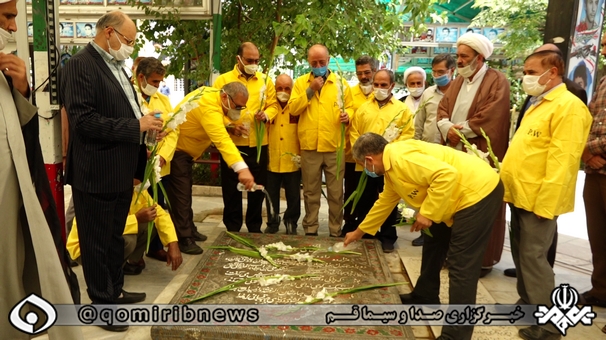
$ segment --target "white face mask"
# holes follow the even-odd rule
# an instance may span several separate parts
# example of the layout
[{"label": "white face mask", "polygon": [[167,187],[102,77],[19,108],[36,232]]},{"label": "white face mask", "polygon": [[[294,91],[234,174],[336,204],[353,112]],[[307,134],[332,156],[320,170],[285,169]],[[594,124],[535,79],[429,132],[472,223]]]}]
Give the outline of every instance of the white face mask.
[{"label": "white face mask", "polygon": [[141,90],[144,94],[148,96],[152,96],[157,92],[158,88],[151,85],[145,81],[146,84],[145,87],[142,87],[141,85]]},{"label": "white face mask", "polygon": [[416,98],[420,97],[423,93],[424,89],[424,87],[420,87],[416,88],[409,88],[408,90],[409,92],[412,97]]},{"label": "white face mask", "polygon": [[541,95],[544,91],[547,84],[552,79],[550,79],[544,84],[542,85],[538,82],[541,77],[549,72],[548,70],[542,74],[537,76],[535,75],[524,75],[522,85],[523,89],[528,95],[533,96],[537,96]]},{"label": "white face mask", "polygon": [[235,109],[236,108],[231,108],[231,105],[230,100],[228,95],[227,102],[228,106],[226,107],[222,101],[222,106],[227,109],[228,112],[227,113],[228,118],[232,120],[232,121],[236,121],[240,118],[241,114],[241,110]]},{"label": "white face mask", "polygon": [[12,36],[11,32],[8,32],[7,30],[0,28],[0,51],[4,49],[5,48],[9,38],[13,37]]},{"label": "white face mask", "polygon": [[[476,70],[477,64],[477,59],[473,58],[475,59],[468,65],[464,67],[460,68],[458,66],[457,70],[458,74],[465,78],[468,78],[472,76]],[[473,69],[471,65],[475,65],[473,67]]]},{"label": "white face mask", "polygon": [[283,103],[288,102],[289,98],[290,98],[290,94],[286,92],[277,92],[277,97],[278,101],[279,101]]},{"label": "white face mask", "polygon": [[390,93],[390,89],[388,89],[374,88],[374,96],[378,101],[382,101],[388,98]]},{"label": "white face mask", "polygon": [[253,75],[257,72],[258,68],[258,65],[255,64],[245,65],[242,60],[240,56],[237,56],[237,57],[242,64],[244,68],[244,72],[249,75]]},{"label": "white face mask", "polygon": [[360,84],[360,87],[362,91],[365,95],[369,95],[373,90],[373,85],[371,84],[366,85]]},{"label": "white face mask", "polygon": [[115,35],[121,45],[121,47],[117,50],[112,49],[108,39],[108,47],[110,55],[111,55],[118,61],[122,61],[128,59],[132,54],[134,50],[134,47],[125,44],[119,39],[117,35]]}]

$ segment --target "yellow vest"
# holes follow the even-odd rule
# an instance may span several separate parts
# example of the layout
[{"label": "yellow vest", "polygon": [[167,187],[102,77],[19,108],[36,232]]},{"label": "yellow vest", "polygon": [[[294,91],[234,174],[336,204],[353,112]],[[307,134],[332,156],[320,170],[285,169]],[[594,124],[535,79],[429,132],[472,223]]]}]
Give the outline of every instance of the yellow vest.
[{"label": "yellow vest", "polygon": [[[368,100],[372,100],[374,97],[373,91],[367,95],[364,94],[359,85],[359,84],[351,88],[351,92],[353,101],[353,114],[351,118],[352,122],[357,111],[360,106]],[[352,123],[350,123],[346,130],[346,139],[345,158],[346,162],[351,163],[355,163],[351,151],[352,146],[351,141],[350,134]]]},{"label": "yellow vest", "polygon": [[286,154],[289,153],[296,155],[300,154],[299,142],[297,134],[297,125],[299,118],[290,114],[289,106],[287,104],[269,125],[269,161],[268,170],[277,173],[285,173],[298,171],[299,167],[292,161],[292,155]]},{"label": "yellow vest", "polygon": [[183,151],[189,154],[194,160],[199,158],[212,142],[220,152],[224,160],[230,167],[235,163],[244,161],[239,151],[229,136],[223,121],[224,115],[219,91],[213,88],[205,87],[200,87],[187,95],[179,105],[175,108],[175,113],[186,102],[192,97],[202,92],[204,93],[198,101],[198,107],[190,111],[187,115],[187,119],[180,127],[180,134],[177,143],[177,150]]},{"label": "yellow vest", "polygon": [[[176,147],[179,134],[179,126],[174,130],[168,128],[165,130],[168,134],[159,142],[157,152],[167,163],[161,168],[161,177],[170,174],[170,161],[172,160]],[[165,124],[169,119],[169,113],[173,112],[169,97],[157,92],[154,95],[149,97],[149,103],[145,100],[143,100],[142,105],[150,112],[157,110],[162,112],[162,118]]]},{"label": "yellow vest", "polygon": [[445,146],[410,139],[410,140],[395,142],[386,146],[382,158],[385,171],[385,187],[375,204],[359,227],[364,232],[373,235],[377,232],[387,217],[402,198],[410,206],[417,209],[424,216],[436,223],[442,222],[452,227],[454,214],[477,203],[491,193],[499,183],[499,175],[491,168],[489,164],[479,158]]},{"label": "yellow vest", "polygon": [[[135,201],[139,192],[136,189],[133,193],[130,209],[123,235],[131,235],[138,234],[138,222],[135,214],[143,208],[148,207],[148,202],[152,202],[152,198],[145,189],[140,194],[138,201]],[[170,243],[178,241],[174,225],[168,213],[163,208],[158,205],[156,208],[157,216],[154,222],[159,237],[162,243],[166,246]],[[76,219],[74,218],[72,228],[67,240],[66,246],[71,258],[75,260],[80,257],[80,250]]]},{"label": "yellow vest", "polygon": [[[340,113],[341,109],[339,105],[341,98],[341,87],[337,82],[337,75],[331,72],[320,91],[316,91],[310,101],[307,98],[306,90],[314,78],[309,73],[297,78],[289,102],[291,114],[295,116],[300,116],[298,127],[298,133],[301,150],[315,150],[319,152],[332,152],[336,151],[341,139],[341,130]],[[351,118],[353,114],[353,102],[349,86],[345,80],[340,79],[344,93],[344,108]]]},{"label": "yellow vest", "polygon": [[[401,133],[394,141],[400,141],[413,138],[414,134],[414,122],[413,115],[407,105],[396,99],[393,96],[383,107],[379,108],[377,101],[372,98],[361,105],[356,112],[354,119],[351,125],[350,134],[350,140],[352,147],[360,136],[365,133],[372,132],[383,136],[386,128],[393,123],[402,129]],[[363,167],[357,163],[355,171],[363,171]]]},{"label": "yellow vest", "polygon": [[562,84],[549,92],[537,106],[533,105],[527,110],[521,123],[509,146],[501,167],[501,177],[505,187],[505,201],[511,203],[515,206],[549,219],[574,210],[576,181],[580,163],[580,158],[586,143],[592,121],[592,118],[586,106]]},{"label": "yellow vest", "polygon": [[[254,115],[260,110],[262,90],[266,88],[265,92],[266,98],[263,109],[270,121],[277,115],[280,110],[276,97],[276,93],[273,81],[269,78],[266,82],[266,76],[260,72],[256,72],[256,74],[248,79],[242,74],[236,65],[232,71],[223,74],[218,77],[213,85],[214,88],[220,89],[225,85],[232,82],[239,82],[245,85],[248,91],[249,95],[245,110],[243,110],[239,120],[232,122],[225,116],[225,125],[232,123],[238,125],[247,122],[250,124],[250,132],[248,138],[235,136],[230,134],[230,138],[234,141],[235,145],[240,146],[256,147],[257,137],[255,131]],[[268,145],[266,127],[262,145]],[[261,121],[257,124],[263,124]]]}]

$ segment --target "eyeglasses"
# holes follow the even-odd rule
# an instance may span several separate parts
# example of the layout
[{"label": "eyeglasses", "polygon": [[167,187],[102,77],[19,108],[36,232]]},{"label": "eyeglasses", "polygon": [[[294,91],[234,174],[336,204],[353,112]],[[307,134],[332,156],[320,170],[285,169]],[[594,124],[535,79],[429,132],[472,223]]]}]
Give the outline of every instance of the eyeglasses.
[{"label": "eyeglasses", "polygon": [[126,45],[133,47],[135,43],[135,40],[132,40],[128,38],[116,29],[112,27],[113,30],[121,36],[123,37],[126,42]]},{"label": "eyeglasses", "polygon": [[246,109],[246,106],[237,106],[237,105],[233,99],[228,93],[224,91],[224,93],[228,96],[229,100],[231,100],[234,104],[235,105],[236,105],[235,109],[238,110],[242,110]]}]

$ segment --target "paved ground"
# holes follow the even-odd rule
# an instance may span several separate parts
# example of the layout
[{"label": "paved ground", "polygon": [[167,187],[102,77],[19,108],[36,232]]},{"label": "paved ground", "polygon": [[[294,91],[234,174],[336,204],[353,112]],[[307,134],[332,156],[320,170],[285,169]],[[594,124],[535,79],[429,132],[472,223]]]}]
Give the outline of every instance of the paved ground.
[{"label": "paved ground", "polygon": [[[576,212],[559,217],[558,225],[560,235],[555,269],[556,275],[556,284],[569,283],[581,293],[590,288],[591,258],[587,237],[582,196],[583,173],[580,174],[577,186]],[[191,271],[196,266],[199,256],[184,255],[183,265],[175,272],[170,271],[165,264],[146,257],[146,268],[140,276],[127,276],[125,280],[125,291],[145,291],[147,295],[146,303],[168,303]],[[221,222],[222,202],[221,197],[212,197],[218,190],[202,188],[198,191],[207,196],[194,196],[193,206],[199,231],[209,236],[209,240],[200,244],[204,248],[211,244],[219,233],[225,229]],[[503,276],[503,270],[514,266],[509,249],[509,240],[506,238],[504,251],[501,262],[495,266],[492,273],[479,281],[496,303],[513,303],[518,299],[515,287],[515,279]],[[410,241],[417,236],[404,229],[398,229],[399,239],[396,246],[397,252],[385,255],[395,280],[411,281],[408,272],[415,271],[419,268],[405,268],[402,259],[408,264],[410,259],[418,260],[421,255],[421,247],[412,247]],[[104,331],[97,327],[82,327],[86,339],[150,339],[150,327],[133,327],[127,332],[118,334]],[[598,339],[606,337],[600,330],[606,323],[606,309],[596,308],[597,316],[593,326],[578,326],[570,330],[566,339]],[[323,199],[320,217],[320,235],[327,235],[327,203]],[[420,339],[433,339],[434,337],[428,327],[413,327],[414,335]],[[84,303],[89,303],[81,268],[76,266],[75,271],[79,278]],[[476,332],[473,339],[517,339],[516,335],[512,337],[495,336],[485,337]],[[412,285],[401,287],[402,292],[410,292]],[[68,187],[66,198],[68,202],[70,191]],[[45,335],[36,339],[46,339]]]}]

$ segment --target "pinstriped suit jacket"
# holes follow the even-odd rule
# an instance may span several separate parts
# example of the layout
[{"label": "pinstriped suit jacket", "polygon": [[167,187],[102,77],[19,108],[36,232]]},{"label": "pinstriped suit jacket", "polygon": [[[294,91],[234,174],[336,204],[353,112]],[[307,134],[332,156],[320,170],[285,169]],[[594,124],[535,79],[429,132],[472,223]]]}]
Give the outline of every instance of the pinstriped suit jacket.
[{"label": "pinstriped suit jacket", "polygon": [[136,169],[140,156],[140,132],[139,123],[122,87],[97,51],[90,43],[85,48],[71,58],[62,71],[60,94],[67,111],[70,130],[70,135],[66,161],[66,182],[78,190],[90,193],[105,193],[122,192],[132,188]]}]

